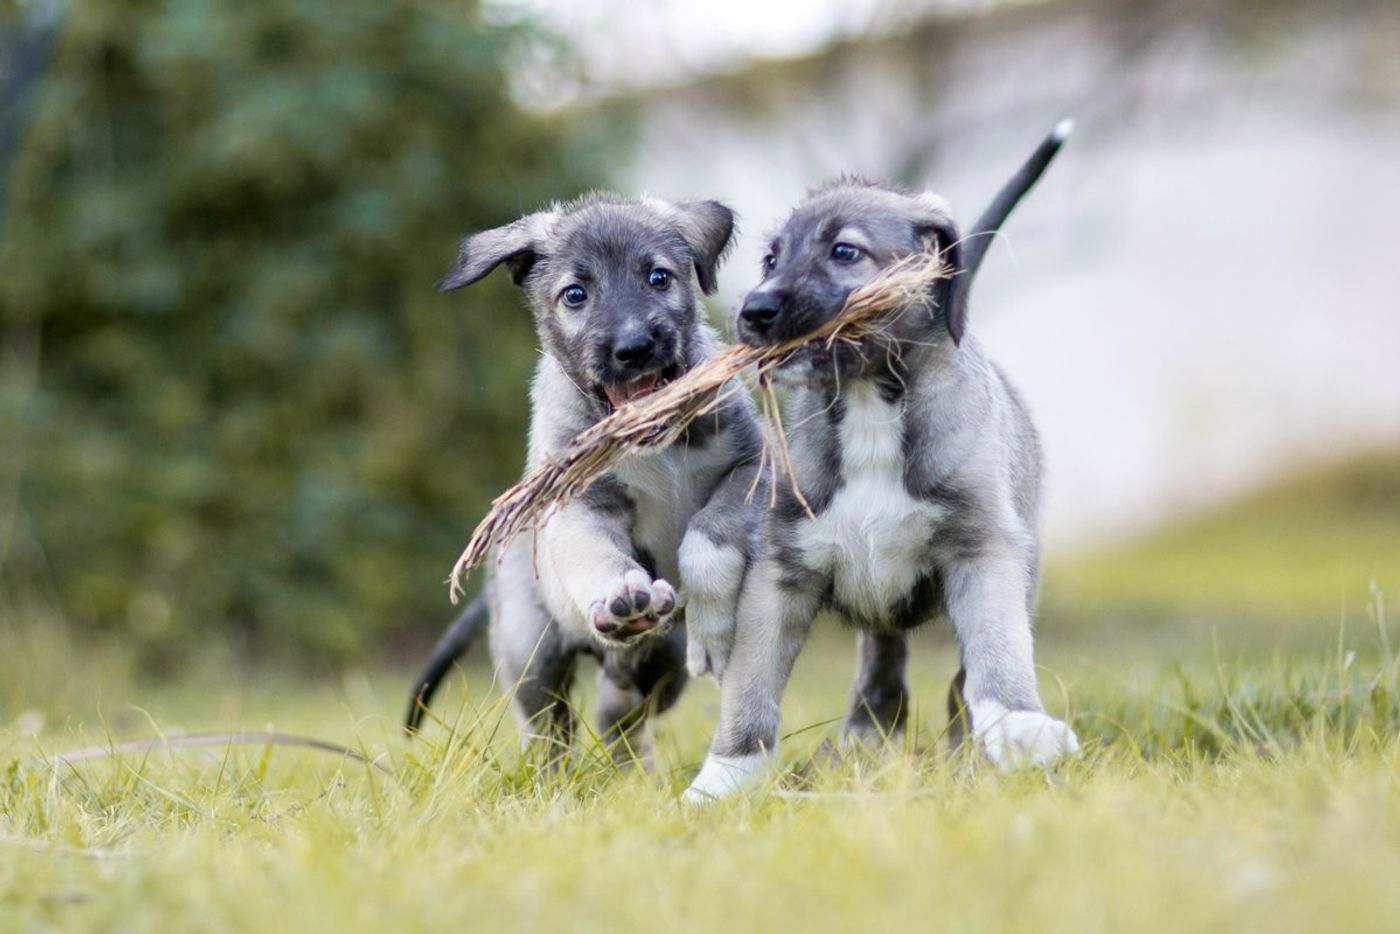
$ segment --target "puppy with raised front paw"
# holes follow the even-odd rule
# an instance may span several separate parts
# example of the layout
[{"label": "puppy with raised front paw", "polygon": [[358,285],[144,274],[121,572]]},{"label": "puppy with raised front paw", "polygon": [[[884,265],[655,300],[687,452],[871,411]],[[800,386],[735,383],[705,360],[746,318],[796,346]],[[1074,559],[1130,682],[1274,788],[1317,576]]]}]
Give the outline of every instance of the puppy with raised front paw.
[{"label": "puppy with raised front paw", "polygon": [[[727,633],[762,513],[747,497],[757,469],[761,438],[751,404],[742,392],[731,392],[715,412],[695,421],[678,442],[631,455],[533,530],[522,533],[497,553],[482,595],[460,616],[437,646],[415,685],[407,726],[415,728],[434,689],[489,617],[494,664],[512,695],[524,737],[546,737],[559,751],[568,748],[574,725],[567,700],[577,658],[591,655],[601,662],[596,728],[620,755],[647,757],[646,718],[673,704],[687,678],[684,616]],[[537,467],[582,431],[614,410],[656,390],[714,353],[719,343],[703,319],[691,275],[704,293],[714,292],[716,271],[731,241],[733,214],[716,201],[680,202],[593,195],[469,237],[460,243],[456,265],[438,285],[445,291],[469,286],[503,264],[525,292],[542,348],[533,382],[527,470]]]}]

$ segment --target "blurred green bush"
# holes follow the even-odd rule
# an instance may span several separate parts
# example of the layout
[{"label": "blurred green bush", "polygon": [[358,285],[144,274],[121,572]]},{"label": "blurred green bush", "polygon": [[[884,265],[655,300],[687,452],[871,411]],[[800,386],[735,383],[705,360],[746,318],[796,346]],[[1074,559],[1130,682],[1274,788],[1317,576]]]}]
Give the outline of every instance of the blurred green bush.
[{"label": "blurred green bush", "polygon": [[[507,91],[511,62],[555,45],[528,25],[490,23],[475,4],[434,0],[248,0],[244,2],[87,0],[70,3],[7,181],[0,255],[0,325],[7,347],[5,461],[21,485],[0,551],[6,592],[49,594],[78,631],[120,634],[156,663],[170,663],[218,629],[251,648],[352,659],[406,626],[435,629],[447,616],[445,574],[488,499],[518,474],[534,337],[516,293],[497,279],[450,300],[431,290],[461,235],[596,183],[613,134],[520,111]],[[21,347],[38,347],[33,379],[18,393]]]}]

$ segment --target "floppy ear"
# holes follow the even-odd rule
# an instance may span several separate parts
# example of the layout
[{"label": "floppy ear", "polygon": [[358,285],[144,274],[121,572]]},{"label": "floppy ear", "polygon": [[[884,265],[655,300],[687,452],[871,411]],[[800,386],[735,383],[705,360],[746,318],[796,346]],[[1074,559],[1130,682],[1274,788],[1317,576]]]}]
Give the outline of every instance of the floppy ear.
[{"label": "floppy ear", "polygon": [[538,257],[541,244],[545,238],[554,215],[549,211],[523,217],[508,225],[474,234],[459,241],[455,266],[435,284],[438,291],[450,291],[474,284],[503,262],[507,264],[513,283],[520,285]]},{"label": "floppy ear", "polygon": [[680,229],[692,252],[697,279],[704,294],[713,294],[717,288],[717,268],[724,258],[731,243],[735,222],[734,212],[721,202],[710,200],[680,202],[674,206],[679,215]]},{"label": "floppy ear", "polygon": [[929,216],[915,224],[916,235],[929,242],[929,249],[938,251],[947,268],[948,275],[937,282],[932,289],[932,297],[936,307],[942,311],[946,326],[955,344],[960,344],[966,330],[967,312],[967,297],[970,284],[959,230],[942,199],[927,198],[934,207]]}]

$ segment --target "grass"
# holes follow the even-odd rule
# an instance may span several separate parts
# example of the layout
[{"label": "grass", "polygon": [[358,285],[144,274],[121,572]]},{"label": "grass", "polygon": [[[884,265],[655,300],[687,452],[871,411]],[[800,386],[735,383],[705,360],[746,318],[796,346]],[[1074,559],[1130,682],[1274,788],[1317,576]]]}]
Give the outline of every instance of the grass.
[{"label": "grass", "polygon": [[[1043,675],[1048,699],[1085,738],[1085,755],[1058,773],[1003,777],[941,750],[936,706],[952,662],[946,645],[927,640],[917,652],[915,690],[926,704],[910,742],[835,759],[825,749],[848,682],[849,648],[832,633],[805,655],[784,712],[790,735],[775,775],[755,794],[696,813],[674,800],[701,757],[717,703],[714,688],[699,684],[661,724],[656,774],[616,769],[585,741],[567,771],[551,773],[514,747],[512,726],[485,672],[473,667],[441,707],[455,724],[411,745],[398,736],[395,717],[407,677],[388,673],[308,684],[265,674],[239,686],[195,678],[153,689],[129,684],[84,716],[19,710],[0,731],[0,930],[414,930],[465,925],[475,931],[637,929],[754,931],[948,928],[1003,931],[1234,930],[1393,930],[1400,921],[1400,672],[1367,643],[1302,659],[1125,663],[1131,644],[1112,662],[1067,659]],[[64,765],[45,758],[106,737],[234,726],[283,728],[345,742],[378,758],[388,774],[314,751],[273,747],[164,750]],[[128,689],[147,706],[134,710],[120,699]]]},{"label": "grass", "polygon": [[1346,617],[1362,617],[1369,581],[1392,593],[1400,593],[1400,452],[1391,449],[1293,474],[1221,509],[1174,523],[1138,542],[1053,563],[1046,578],[1047,615],[1113,615],[1137,619],[1205,620],[1231,632],[1275,639],[1282,628],[1312,631],[1335,626]]},{"label": "grass", "polygon": [[[1386,524],[1400,496],[1362,495],[1368,472],[1354,467],[1282,488],[1117,553],[1051,567],[1040,649],[1042,693],[1084,739],[1084,756],[1055,773],[1003,777],[943,750],[941,704],[955,656],[946,632],[920,635],[912,666],[916,729],[890,749],[830,754],[853,663],[849,637],[828,625],[801,660],[783,711],[788,732],[779,767],[757,792],[696,812],[675,802],[702,757],[719,701],[711,683],[697,684],[659,724],[655,773],[616,768],[585,739],[567,769],[552,772],[515,746],[513,724],[479,657],[436,705],[445,721],[411,744],[396,729],[410,673],[387,666],[309,678],[268,666],[252,669],[212,650],[175,676],[152,681],[118,645],[77,642],[51,613],[0,611],[0,930],[595,930],[818,931],[945,929],[1000,931],[1391,931],[1400,929],[1400,632],[1367,608],[1369,580],[1393,580],[1400,563]],[[160,750],[62,765],[54,753],[143,735],[268,727],[344,743],[373,757],[386,771],[308,749],[257,746]],[[1317,556],[1329,552],[1349,569],[1338,579]]]}]

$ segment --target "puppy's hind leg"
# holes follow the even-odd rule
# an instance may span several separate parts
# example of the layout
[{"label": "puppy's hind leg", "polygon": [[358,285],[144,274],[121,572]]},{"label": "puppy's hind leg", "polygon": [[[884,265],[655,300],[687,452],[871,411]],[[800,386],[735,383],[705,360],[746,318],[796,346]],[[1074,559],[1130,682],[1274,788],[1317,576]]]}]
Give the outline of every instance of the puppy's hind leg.
[{"label": "puppy's hind leg", "polygon": [[552,622],[532,591],[524,588],[498,588],[499,595],[490,635],[492,653],[501,687],[509,693],[519,727],[522,747],[537,742],[546,744],[549,761],[558,763],[572,746],[575,723],[568,696],[574,677],[577,652],[566,641],[558,626]]},{"label": "puppy's hind leg", "polygon": [[[568,656],[554,656],[534,661],[513,683],[512,700],[519,724],[522,749],[539,743],[546,751],[546,760],[552,764],[562,761],[571,749],[576,729],[575,717],[567,696],[574,680],[575,660],[571,652]],[[507,674],[503,665],[502,674]]]},{"label": "puppy's hind leg", "polygon": [[908,715],[909,696],[905,676],[908,656],[908,634],[861,631],[857,636],[858,661],[856,678],[842,730],[842,744],[860,743],[873,744],[898,738],[903,732]]},{"label": "puppy's hind leg", "polygon": [[598,674],[595,719],[598,734],[616,762],[635,762],[649,772],[653,764],[649,718],[668,709],[681,694],[687,679],[684,663],[684,633],[678,629],[633,648],[608,652]]},{"label": "puppy's hind leg", "polygon": [[967,675],[965,668],[960,668],[950,684],[947,701],[947,708],[949,719],[947,734],[950,751],[955,753],[960,750],[969,731],[968,724],[968,717],[964,692]]}]

